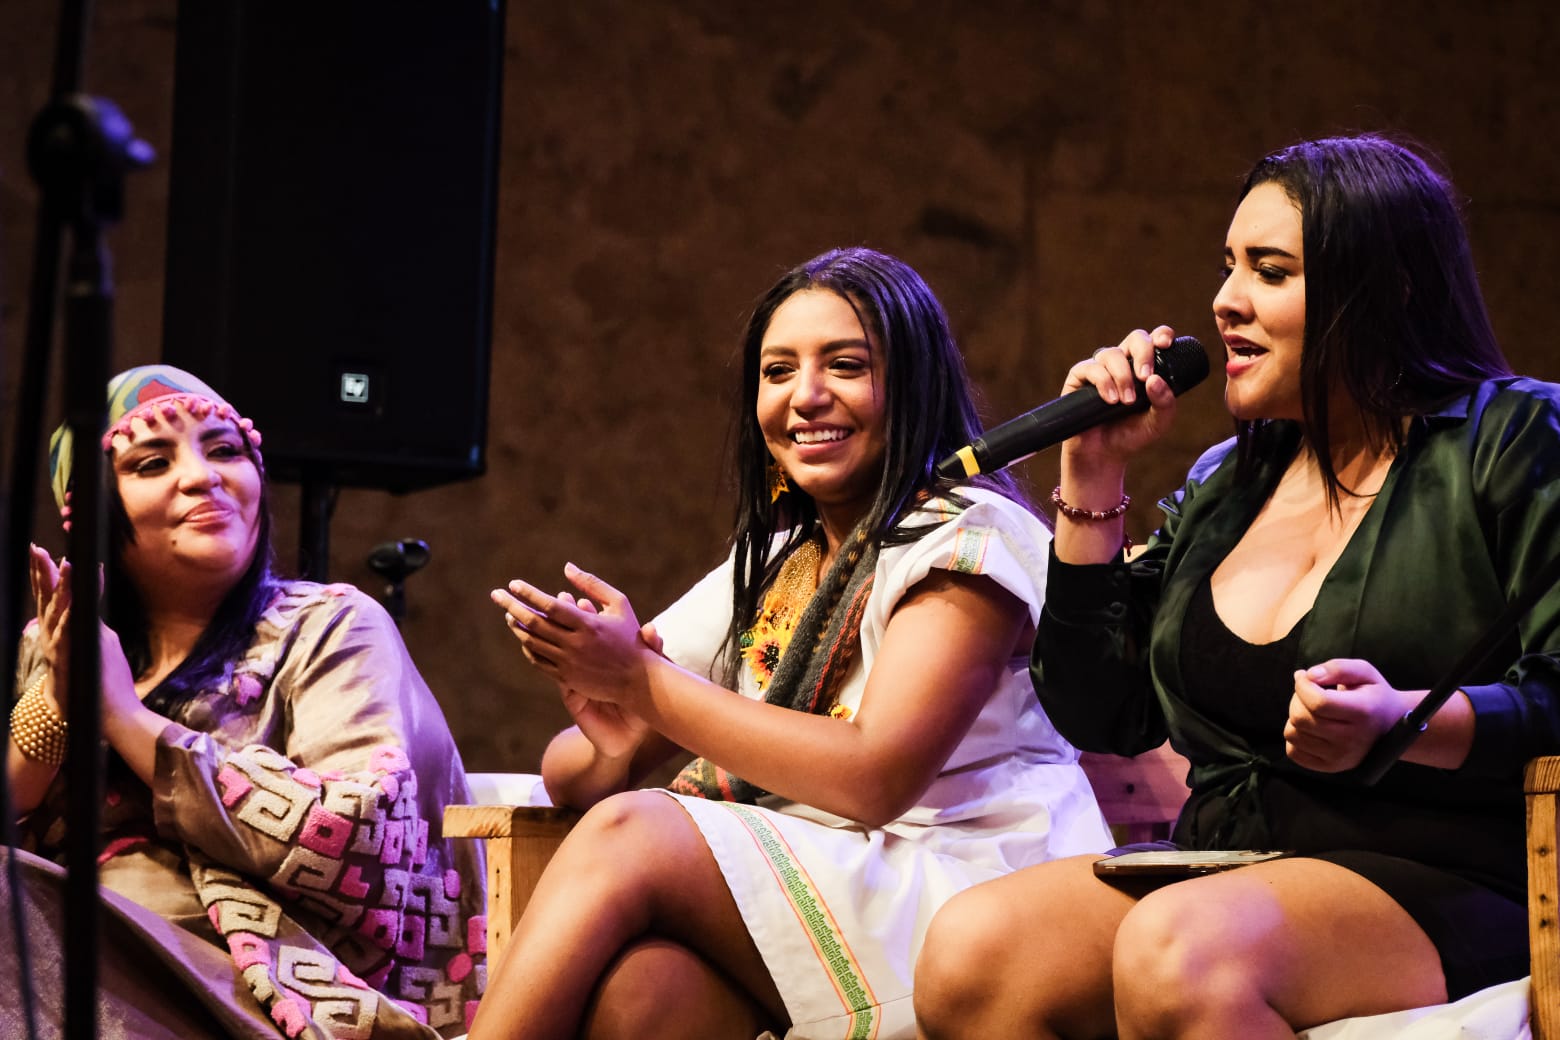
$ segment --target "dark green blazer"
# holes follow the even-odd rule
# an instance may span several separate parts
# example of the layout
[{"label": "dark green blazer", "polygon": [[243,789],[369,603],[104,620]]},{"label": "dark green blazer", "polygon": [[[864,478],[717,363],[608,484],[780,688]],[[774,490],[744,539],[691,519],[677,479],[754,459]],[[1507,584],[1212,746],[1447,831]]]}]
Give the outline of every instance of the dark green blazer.
[{"label": "dark green blazer", "polygon": [[[1233,439],[1204,454],[1180,490],[1162,502],[1164,524],[1133,563],[1069,566],[1053,560],[1031,669],[1042,704],[1061,732],[1082,749],[1134,755],[1168,740],[1191,761],[1191,794],[1174,836],[1189,847],[1286,847],[1308,852],[1363,847],[1440,865],[1522,896],[1524,853],[1522,767],[1534,755],[1560,752],[1560,589],[1549,590],[1479,673],[1462,682],[1477,718],[1472,749],[1463,767],[1447,771],[1400,762],[1373,788],[1349,774],[1323,775],[1301,769],[1285,757],[1281,732],[1236,732],[1191,708],[1184,692],[1202,678],[1182,668],[1182,619],[1191,596],[1241,538],[1300,445],[1294,423],[1274,422],[1261,430],[1256,470],[1237,481]],[[1560,386],[1527,379],[1493,380],[1415,422],[1379,494],[1324,583],[1299,635],[1294,669],[1341,657],[1367,659],[1398,689],[1431,688],[1463,656],[1522,583],[1560,551]],[[1291,686],[1240,694],[1289,702]]]}]

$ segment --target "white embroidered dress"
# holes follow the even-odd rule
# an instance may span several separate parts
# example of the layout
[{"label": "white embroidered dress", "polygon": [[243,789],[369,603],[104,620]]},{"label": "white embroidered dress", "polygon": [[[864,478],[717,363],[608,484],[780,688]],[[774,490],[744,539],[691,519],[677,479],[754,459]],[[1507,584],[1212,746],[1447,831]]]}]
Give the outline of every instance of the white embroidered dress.
[{"label": "white embroidered dress", "polygon": [[[1022,656],[1014,658],[971,729],[914,808],[879,830],[773,795],[754,807],[677,795],[716,857],[741,913],[782,995],[793,1024],[789,1038],[913,1036],[912,976],[920,944],[933,913],[949,898],[971,885],[1044,860],[1109,848],[1112,843],[1074,749],[1056,732],[1040,709]],[[861,649],[843,684],[838,703],[856,712],[890,618],[901,597],[934,568],[988,576],[1027,605],[1031,623],[1039,622],[1050,534],[1035,516],[1006,498],[980,489],[960,489],[972,506],[948,519],[913,544],[882,548],[861,630]],[[655,620],[669,658],[693,671],[710,675],[730,617],[732,565],[728,559]],[[763,695],[745,667],[740,693],[756,699]]]}]

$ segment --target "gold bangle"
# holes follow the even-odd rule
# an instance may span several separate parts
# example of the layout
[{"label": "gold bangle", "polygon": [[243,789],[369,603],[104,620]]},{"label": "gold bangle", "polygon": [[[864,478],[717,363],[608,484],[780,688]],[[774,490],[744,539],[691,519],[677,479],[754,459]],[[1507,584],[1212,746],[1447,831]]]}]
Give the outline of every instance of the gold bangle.
[{"label": "gold bangle", "polygon": [[26,758],[48,766],[58,767],[64,762],[67,744],[68,723],[60,717],[43,692],[44,676],[40,675],[26,690],[13,707],[10,718],[11,740]]}]

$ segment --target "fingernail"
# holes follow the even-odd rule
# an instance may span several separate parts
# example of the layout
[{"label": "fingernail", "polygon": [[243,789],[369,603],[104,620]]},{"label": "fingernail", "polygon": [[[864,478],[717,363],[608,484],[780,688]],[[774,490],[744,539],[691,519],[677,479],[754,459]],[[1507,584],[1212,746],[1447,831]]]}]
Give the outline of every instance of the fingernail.
[{"label": "fingernail", "polygon": [[579,573],[579,568],[571,562],[566,562],[564,566],[564,573],[567,575]]}]

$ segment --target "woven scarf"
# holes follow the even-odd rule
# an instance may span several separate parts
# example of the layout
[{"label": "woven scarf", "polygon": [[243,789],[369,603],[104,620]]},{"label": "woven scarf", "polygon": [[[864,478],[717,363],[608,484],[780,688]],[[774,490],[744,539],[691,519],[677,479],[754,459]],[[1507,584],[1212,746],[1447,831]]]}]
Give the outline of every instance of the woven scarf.
[{"label": "woven scarf", "polygon": [[[840,685],[859,647],[859,628],[872,587],[879,545],[858,528],[847,541],[801,615],[763,696],[766,702],[810,714],[826,714],[834,705]],[[669,786],[672,791],[690,796],[751,804],[768,792],[738,777],[703,757],[687,764]],[[836,597],[829,591],[842,587],[843,591]]]}]

